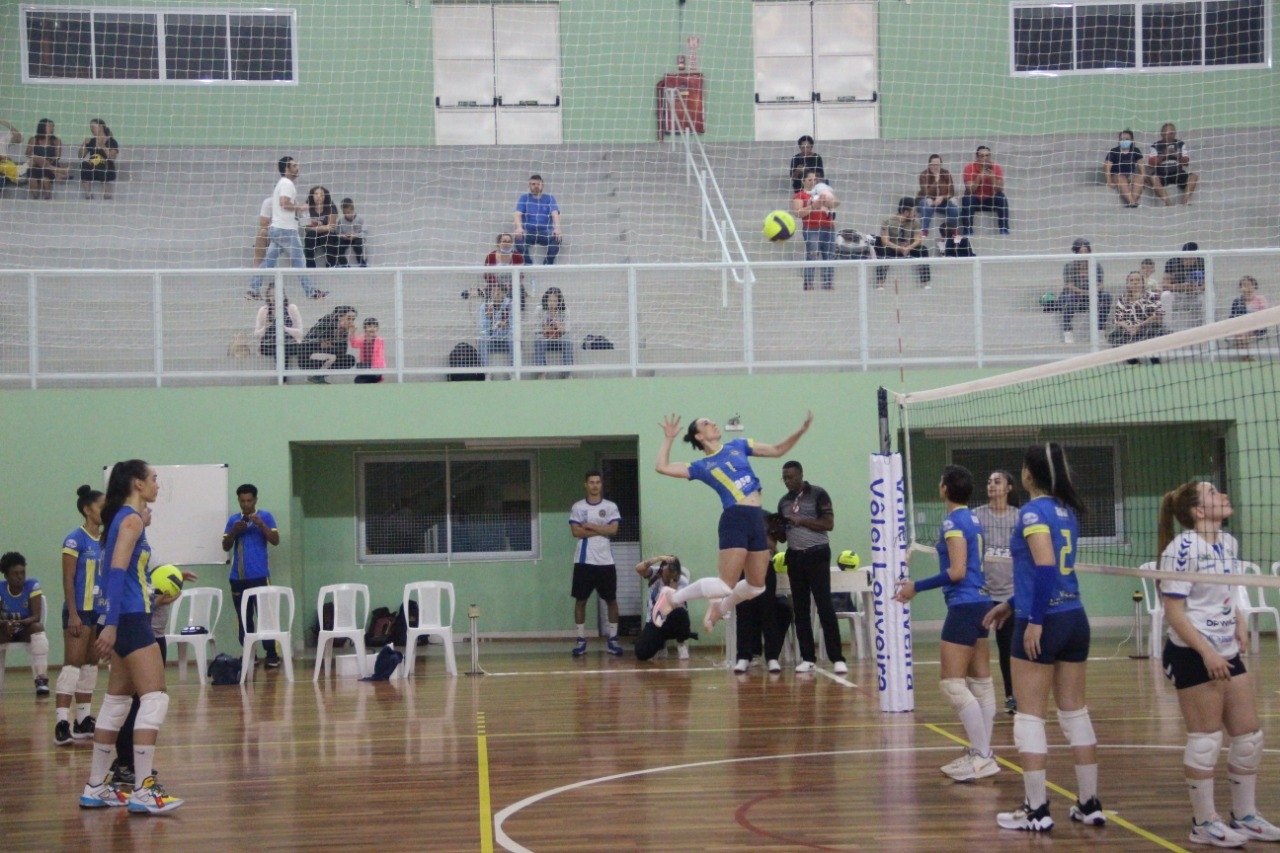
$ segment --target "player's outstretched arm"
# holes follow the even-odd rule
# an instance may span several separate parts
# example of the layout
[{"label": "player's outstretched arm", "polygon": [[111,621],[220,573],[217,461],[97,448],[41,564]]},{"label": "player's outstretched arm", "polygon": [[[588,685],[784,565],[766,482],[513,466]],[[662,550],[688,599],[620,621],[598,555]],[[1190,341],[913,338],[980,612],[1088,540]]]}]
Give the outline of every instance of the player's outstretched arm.
[{"label": "player's outstretched arm", "polygon": [[798,430],[781,442],[775,445],[767,444],[755,444],[752,449],[752,454],[761,457],[776,458],[788,453],[800,439],[809,429],[813,419],[812,411],[808,411],[804,421]]}]

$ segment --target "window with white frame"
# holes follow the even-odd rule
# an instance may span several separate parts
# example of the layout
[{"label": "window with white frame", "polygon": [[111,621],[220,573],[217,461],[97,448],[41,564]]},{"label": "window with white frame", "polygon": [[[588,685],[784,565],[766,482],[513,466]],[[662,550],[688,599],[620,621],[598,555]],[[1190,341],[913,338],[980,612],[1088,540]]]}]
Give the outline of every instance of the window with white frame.
[{"label": "window with white frame", "polygon": [[360,562],[429,562],[434,561],[534,559],[538,556],[539,547],[534,497],[536,493],[534,454],[527,453],[439,453],[396,455],[367,454],[357,457],[358,479],[357,551]]},{"label": "window with white frame", "polygon": [[134,8],[83,8],[48,6],[21,6],[23,83],[65,83],[290,84],[297,84],[296,13],[288,9],[254,10],[141,10]]},{"label": "window with white frame", "polygon": [[1266,0],[1194,0],[1187,2],[1014,3],[1011,7],[1011,70],[1015,76],[1126,71],[1185,70],[1233,68],[1265,68],[1270,66],[1270,17]]}]

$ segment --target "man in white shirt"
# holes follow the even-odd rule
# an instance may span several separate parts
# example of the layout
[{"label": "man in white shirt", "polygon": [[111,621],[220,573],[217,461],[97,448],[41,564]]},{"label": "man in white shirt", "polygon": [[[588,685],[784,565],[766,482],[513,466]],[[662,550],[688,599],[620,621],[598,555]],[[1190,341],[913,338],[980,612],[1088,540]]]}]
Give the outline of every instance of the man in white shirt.
[{"label": "man in white shirt", "polygon": [[[268,233],[269,244],[260,269],[274,268],[281,251],[286,254],[294,268],[305,268],[305,258],[299,234],[297,216],[308,212],[305,201],[299,202],[295,180],[299,173],[299,165],[292,157],[284,156],[278,162],[278,169],[281,176],[273,190],[271,217]],[[323,299],[328,293],[315,288],[310,278],[304,275],[301,279],[302,288],[308,298]],[[250,294],[252,299],[256,291],[251,288]]]},{"label": "man in white shirt", "polygon": [[623,651],[617,640],[618,609],[616,599],[617,576],[610,541],[618,532],[620,514],[616,504],[603,498],[602,476],[598,470],[588,470],[584,479],[585,498],[573,504],[569,521],[573,536],[578,540],[575,552],[571,594],[575,601],[575,620],[578,640],[572,653],[577,658],[586,654],[587,644],[585,629],[587,602],[593,590],[607,606],[609,619],[607,649],[612,656],[621,656]]}]

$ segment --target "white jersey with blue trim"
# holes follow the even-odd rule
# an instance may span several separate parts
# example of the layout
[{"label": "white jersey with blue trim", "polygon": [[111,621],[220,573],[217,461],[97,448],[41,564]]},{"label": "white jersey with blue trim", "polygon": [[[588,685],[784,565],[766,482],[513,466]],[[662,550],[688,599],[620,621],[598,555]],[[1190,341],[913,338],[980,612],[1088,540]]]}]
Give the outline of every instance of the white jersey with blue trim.
[{"label": "white jersey with blue trim", "polygon": [[[607,525],[620,520],[620,513],[616,504],[604,498],[594,504],[584,499],[575,502],[571,510],[569,522],[571,526],[587,523],[595,525]],[[598,566],[614,565],[611,547],[611,540],[604,536],[595,535],[578,540],[573,563]]]},{"label": "white jersey with blue trim", "polygon": [[[1238,588],[1234,585],[1205,584],[1182,580],[1171,579],[1158,581],[1161,595],[1180,597],[1186,599],[1186,613],[1193,626],[1223,658],[1230,659],[1238,654],[1236,598]],[[1238,543],[1231,534],[1220,532],[1217,543],[1210,543],[1195,531],[1187,530],[1169,543],[1161,557],[1160,570],[1174,574],[1184,572],[1201,572],[1219,574],[1241,574],[1243,569],[1238,558]],[[1176,645],[1185,648],[1189,647],[1170,626],[1167,637]]]}]

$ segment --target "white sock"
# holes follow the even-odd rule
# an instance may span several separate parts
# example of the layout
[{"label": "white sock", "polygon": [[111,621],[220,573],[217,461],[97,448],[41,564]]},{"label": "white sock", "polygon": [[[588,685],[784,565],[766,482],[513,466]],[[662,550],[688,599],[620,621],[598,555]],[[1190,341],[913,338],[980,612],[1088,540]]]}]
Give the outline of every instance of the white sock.
[{"label": "white sock", "polygon": [[609,639],[616,639],[618,626],[616,622],[614,623],[607,623],[608,635]]},{"label": "white sock", "polygon": [[983,716],[982,706],[977,701],[971,701],[959,711],[959,717],[964,727],[966,734],[972,745],[972,749],[980,756],[985,758],[991,756],[990,739]]},{"label": "white sock", "polygon": [[153,763],[154,745],[145,746],[135,743],[133,750],[133,763],[137,784],[141,785],[146,778],[152,775]]},{"label": "white sock", "polygon": [[1232,812],[1237,819],[1256,814],[1256,774],[1240,774],[1228,771],[1228,777],[1231,788]]},{"label": "white sock", "polygon": [[82,723],[91,713],[91,703],[77,703],[75,719],[77,723]]},{"label": "white sock", "polygon": [[115,750],[114,744],[101,744],[94,742],[93,747],[93,752],[91,768],[88,784],[94,786],[102,784],[109,772]]},{"label": "white sock", "polygon": [[69,722],[70,708],[57,707],[55,712],[56,714],[56,720],[59,722]]},{"label": "white sock", "polygon": [[1026,795],[1026,800],[1032,811],[1047,803],[1046,774],[1045,770],[1032,771],[1027,769],[1024,773],[1024,787]]},{"label": "white sock", "polygon": [[994,704],[987,705],[980,702],[979,707],[981,711],[983,724],[983,729],[985,733],[988,746],[988,751],[990,751],[990,745],[992,740],[996,707]]},{"label": "white sock", "polygon": [[1098,764],[1076,765],[1075,769],[1077,780],[1079,802],[1083,804],[1097,796]]},{"label": "white sock", "polygon": [[581,638],[585,638],[585,623],[576,625],[577,637]]},{"label": "white sock", "polygon": [[1187,777],[1186,782],[1192,806],[1194,819],[1198,823],[1203,823],[1213,818],[1216,813],[1214,801],[1214,779],[1195,779]]},{"label": "white sock", "polygon": [[723,598],[731,594],[730,587],[717,577],[706,577],[691,583],[683,589],[677,590],[668,595],[668,601],[677,606],[684,604],[691,600],[696,599]]}]

